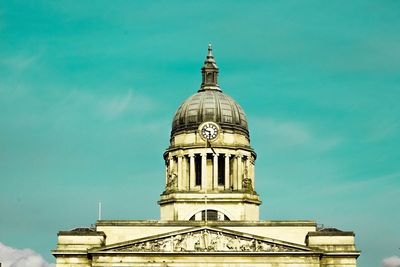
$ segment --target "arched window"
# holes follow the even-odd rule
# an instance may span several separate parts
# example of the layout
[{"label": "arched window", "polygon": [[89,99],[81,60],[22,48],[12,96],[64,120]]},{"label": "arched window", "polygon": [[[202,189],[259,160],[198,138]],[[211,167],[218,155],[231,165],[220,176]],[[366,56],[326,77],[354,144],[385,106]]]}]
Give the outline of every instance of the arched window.
[{"label": "arched window", "polygon": [[[208,209],[207,212],[207,220],[210,221],[228,221],[230,220],[226,215],[219,211],[211,209]],[[193,215],[189,220],[192,221],[205,221],[206,210],[202,210]]]},{"label": "arched window", "polygon": [[[215,210],[207,210],[207,220],[212,221],[217,221],[218,219],[218,212]],[[202,218],[203,222],[205,220],[206,212],[204,211],[202,211]]]}]

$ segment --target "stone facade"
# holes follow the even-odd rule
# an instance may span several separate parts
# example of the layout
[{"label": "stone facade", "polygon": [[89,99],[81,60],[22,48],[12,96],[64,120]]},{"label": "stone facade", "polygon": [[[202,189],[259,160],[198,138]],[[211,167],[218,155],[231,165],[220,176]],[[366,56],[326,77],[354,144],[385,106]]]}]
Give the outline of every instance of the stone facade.
[{"label": "stone facade", "polygon": [[187,99],[178,109],[174,117],[171,132],[170,145],[163,155],[165,160],[165,189],[158,202],[160,206],[160,221],[141,221],[129,220],[123,221],[99,220],[94,227],[59,232],[57,246],[52,252],[56,258],[56,267],[133,266],[207,266],[212,267],[231,266],[308,266],[323,267],[356,266],[356,260],[361,253],[355,248],[354,233],[342,231],[332,228],[318,228],[315,221],[259,221],[259,206],[261,202],[255,190],[255,163],[257,156],[250,144],[250,137],[246,117],[240,105],[222,91],[218,84],[218,69],[210,46],[202,71],[202,84],[197,93]]}]

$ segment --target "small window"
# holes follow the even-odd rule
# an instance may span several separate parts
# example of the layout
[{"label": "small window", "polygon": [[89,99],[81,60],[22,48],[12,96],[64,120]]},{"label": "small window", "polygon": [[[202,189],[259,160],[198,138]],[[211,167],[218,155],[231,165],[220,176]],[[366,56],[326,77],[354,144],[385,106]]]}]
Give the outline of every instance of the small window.
[{"label": "small window", "polygon": [[[211,210],[207,210],[207,221],[230,221],[230,219],[224,214],[215,210],[209,209]],[[200,214],[201,216],[201,220],[204,221],[205,221],[205,210],[201,211],[200,211],[190,217],[189,221],[195,221],[197,220],[200,221]],[[196,220],[196,215],[197,215],[197,219]]]},{"label": "small window", "polygon": [[213,81],[213,74],[211,73],[207,73],[206,82],[208,83],[212,83]]},{"label": "small window", "polygon": [[[207,210],[207,220],[210,221],[217,221],[218,219],[218,212],[215,210]],[[205,218],[205,211],[202,211],[202,219],[204,222]]]}]

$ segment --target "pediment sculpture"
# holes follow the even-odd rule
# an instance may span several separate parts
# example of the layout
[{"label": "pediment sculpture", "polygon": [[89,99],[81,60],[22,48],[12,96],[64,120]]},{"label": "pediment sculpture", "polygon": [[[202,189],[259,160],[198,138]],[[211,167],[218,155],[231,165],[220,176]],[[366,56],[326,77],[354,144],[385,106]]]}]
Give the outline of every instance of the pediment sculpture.
[{"label": "pediment sculpture", "polygon": [[232,234],[225,233],[208,229],[202,229],[202,230],[190,232],[188,233],[178,234],[167,237],[139,242],[114,249],[113,251],[130,252],[287,252],[302,251],[301,249],[253,238],[244,237]]}]

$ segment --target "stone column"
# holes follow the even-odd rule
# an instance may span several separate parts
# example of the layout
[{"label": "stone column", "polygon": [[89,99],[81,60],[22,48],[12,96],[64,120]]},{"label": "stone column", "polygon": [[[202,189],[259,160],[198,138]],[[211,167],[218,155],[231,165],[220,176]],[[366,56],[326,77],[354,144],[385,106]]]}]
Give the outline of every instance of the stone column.
[{"label": "stone column", "polygon": [[169,162],[165,161],[165,185],[167,185],[168,181],[168,180],[169,172],[168,174],[169,168]]},{"label": "stone column", "polygon": [[171,156],[167,159],[169,159],[169,168],[170,172],[173,172],[174,166],[174,161],[172,156]]},{"label": "stone column", "polygon": [[182,190],[182,174],[183,170],[182,165],[182,156],[180,153],[177,158],[178,158],[178,162],[177,177],[177,184],[178,190]]},{"label": "stone column", "polygon": [[189,177],[187,171],[188,173],[188,159],[186,155],[183,155],[182,160],[182,189],[184,190],[188,190],[188,179]]},{"label": "stone column", "polygon": [[253,189],[254,191],[255,189],[255,160],[253,156],[251,156],[250,159],[250,176],[252,181]]},{"label": "stone column", "polygon": [[218,154],[214,154],[213,161],[213,185],[214,189],[218,189]]},{"label": "stone column", "polygon": [[190,167],[189,170],[190,170],[189,177],[189,186],[190,190],[193,190],[195,187],[195,167],[194,154],[189,154]]},{"label": "stone column", "polygon": [[237,174],[237,158],[235,155],[233,158],[232,166],[233,164],[232,169],[232,179],[231,184],[232,182],[232,187],[235,191],[236,190],[238,189],[237,184],[238,179]]},{"label": "stone column", "polygon": [[230,168],[229,164],[230,160],[230,154],[225,154],[225,189],[229,189],[230,187]]},{"label": "stone column", "polygon": [[167,186],[170,182],[172,184],[168,185],[171,186],[167,189],[173,189],[172,179],[176,179],[175,173],[176,174],[174,167],[175,169],[174,162],[175,164],[174,159],[172,156],[169,156],[168,161],[169,161],[167,170],[168,170],[169,173],[167,175]]},{"label": "stone column", "polygon": [[206,190],[207,182],[207,153],[201,153],[201,186],[202,190]]},{"label": "stone column", "polygon": [[237,186],[238,190],[241,190],[242,188],[242,177],[243,173],[242,168],[242,154],[238,153],[240,154],[237,154],[236,159],[237,157]]}]

